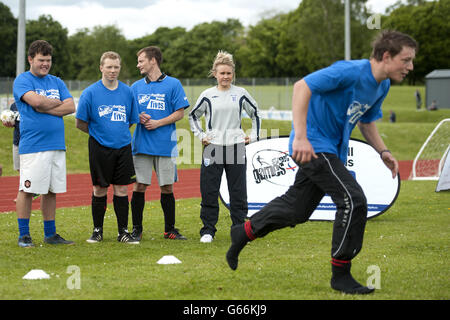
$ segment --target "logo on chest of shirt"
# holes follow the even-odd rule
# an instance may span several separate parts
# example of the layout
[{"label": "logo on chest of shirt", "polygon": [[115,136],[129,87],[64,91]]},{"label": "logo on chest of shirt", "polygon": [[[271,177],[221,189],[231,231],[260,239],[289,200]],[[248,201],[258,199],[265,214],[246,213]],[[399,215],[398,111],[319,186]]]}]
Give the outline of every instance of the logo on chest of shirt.
[{"label": "logo on chest of shirt", "polygon": [[126,122],[126,107],[121,105],[111,105],[105,106],[107,105],[102,105],[98,107],[98,111],[99,117],[109,117],[111,121],[118,122]]},{"label": "logo on chest of shirt", "polygon": [[59,90],[57,89],[47,89],[49,90],[39,89],[40,88],[36,89],[35,88],[35,92],[39,95],[46,97],[50,99],[58,99],[59,101],[60,97]]},{"label": "logo on chest of shirt", "polygon": [[355,124],[362,116],[363,114],[371,108],[371,106],[367,104],[364,104],[364,105],[357,101],[353,101],[353,102],[349,107],[347,111],[347,116],[349,117],[349,121],[351,124]]},{"label": "logo on chest of shirt", "polygon": [[138,101],[140,105],[144,105],[147,109],[160,110],[165,110],[165,94],[155,94],[151,93],[153,94],[138,94]]}]

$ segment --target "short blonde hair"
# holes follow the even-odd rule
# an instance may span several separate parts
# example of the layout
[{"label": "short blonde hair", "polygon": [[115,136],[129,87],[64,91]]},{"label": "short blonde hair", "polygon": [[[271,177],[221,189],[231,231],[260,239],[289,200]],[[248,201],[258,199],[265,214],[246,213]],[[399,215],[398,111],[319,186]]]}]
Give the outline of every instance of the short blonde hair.
[{"label": "short blonde hair", "polygon": [[217,66],[220,65],[227,65],[233,68],[233,81],[235,77],[235,64],[233,58],[233,56],[229,53],[225,51],[220,50],[217,54],[213,63],[212,69],[210,71],[208,76],[213,77],[215,72],[217,71]]},{"label": "short blonde hair", "polygon": [[100,59],[100,65],[103,65],[105,60],[108,59],[116,60],[117,58],[121,63],[121,58],[119,54],[115,52],[111,51],[108,51],[103,53]]}]

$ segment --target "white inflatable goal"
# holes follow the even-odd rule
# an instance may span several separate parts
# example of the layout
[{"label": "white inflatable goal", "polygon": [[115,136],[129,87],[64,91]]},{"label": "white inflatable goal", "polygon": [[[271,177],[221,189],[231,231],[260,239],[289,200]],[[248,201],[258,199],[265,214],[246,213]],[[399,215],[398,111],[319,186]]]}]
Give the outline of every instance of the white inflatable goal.
[{"label": "white inflatable goal", "polygon": [[438,180],[443,169],[445,160],[450,148],[450,117],[449,119],[445,119],[439,122],[420,149],[413,162],[411,178],[413,180]]}]

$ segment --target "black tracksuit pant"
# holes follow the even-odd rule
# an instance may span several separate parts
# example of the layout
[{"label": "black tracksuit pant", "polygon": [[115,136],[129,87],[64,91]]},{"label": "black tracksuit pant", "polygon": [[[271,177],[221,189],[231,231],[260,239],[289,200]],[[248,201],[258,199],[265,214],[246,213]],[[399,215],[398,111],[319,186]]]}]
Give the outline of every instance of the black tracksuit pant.
[{"label": "black tracksuit pant", "polygon": [[337,210],[333,227],[332,246],[332,258],[343,260],[349,260],[355,257],[361,249],[367,215],[367,200],[360,186],[336,155],[327,153],[318,153],[318,159],[314,159],[310,162],[300,166],[293,184],[284,195],[276,198],[269,203],[265,207],[250,218],[251,229],[254,237],[262,237],[272,231],[289,226],[293,226],[308,221],[313,212],[316,208],[325,194],[329,195],[337,206]]},{"label": "black tracksuit pant", "polygon": [[200,235],[209,234],[214,237],[219,214],[219,205],[218,201],[220,185],[223,172],[225,170],[230,198],[230,212],[232,225],[240,224],[244,223],[248,212],[246,177],[246,168],[245,147],[244,143],[229,146],[211,145],[206,146],[203,151],[203,159],[201,167],[200,180],[200,187],[202,199],[200,217],[203,223],[203,227],[200,231]]}]

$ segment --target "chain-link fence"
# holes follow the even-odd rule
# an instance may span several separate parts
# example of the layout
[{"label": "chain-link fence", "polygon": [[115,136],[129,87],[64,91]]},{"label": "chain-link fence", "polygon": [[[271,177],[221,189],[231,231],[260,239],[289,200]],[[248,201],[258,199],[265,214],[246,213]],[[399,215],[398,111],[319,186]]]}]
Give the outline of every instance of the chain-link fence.
[{"label": "chain-link fence", "polygon": [[[291,110],[292,88],[294,83],[299,78],[238,78],[234,83],[238,86],[244,87],[252,96],[257,102],[261,110]],[[185,91],[191,106],[195,104],[201,92],[207,88],[215,85],[215,79],[180,79]],[[0,111],[9,108],[9,105],[14,101],[12,90],[14,78],[0,78]],[[93,81],[65,80],[67,87],[77,102],[79,97],[84,89],[93,83]],[[128,86],[138,79],[123,80]]]}]

